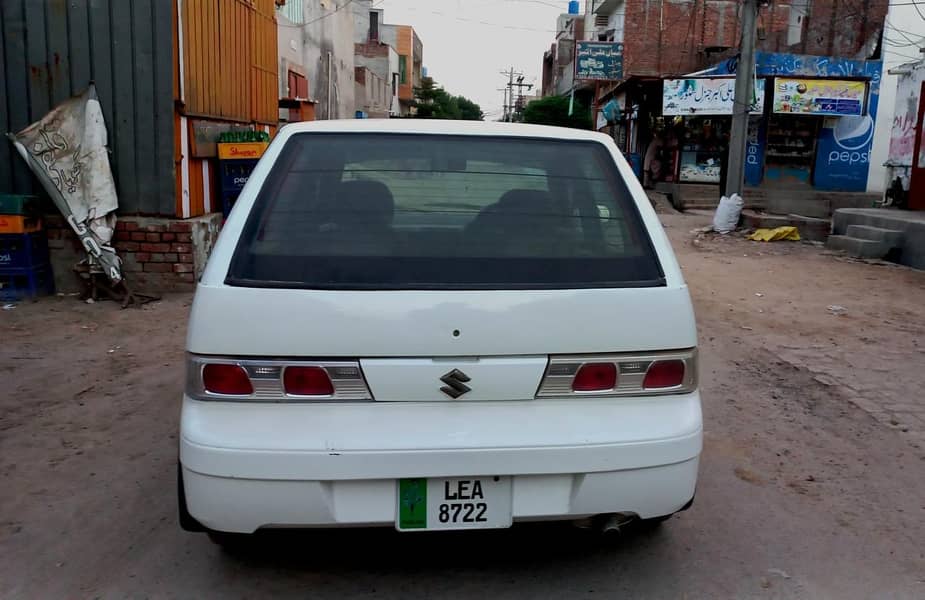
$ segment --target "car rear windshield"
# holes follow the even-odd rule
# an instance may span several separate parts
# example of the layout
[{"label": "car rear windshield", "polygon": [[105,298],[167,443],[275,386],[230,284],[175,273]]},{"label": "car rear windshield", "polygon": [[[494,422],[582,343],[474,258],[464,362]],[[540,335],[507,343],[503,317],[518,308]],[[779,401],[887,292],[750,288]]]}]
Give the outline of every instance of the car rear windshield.
[{"label": "car rear windshield", "polygon": [[606,147],[600,143],[532,138],[406,134],[335,134],[299,133],[288,140],[259,193],[238,242],[226,282],[237,286],[330,289],[504,289],[663,286],[663,275],[637,208]]}]

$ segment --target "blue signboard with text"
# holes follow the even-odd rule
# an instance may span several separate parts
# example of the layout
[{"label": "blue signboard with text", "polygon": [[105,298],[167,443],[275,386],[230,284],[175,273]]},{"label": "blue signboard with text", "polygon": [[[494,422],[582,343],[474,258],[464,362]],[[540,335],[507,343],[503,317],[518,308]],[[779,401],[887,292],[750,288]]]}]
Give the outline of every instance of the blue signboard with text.
[{"label": "blue signboard with text", "polygon": [[623,44],[618,42],[576,41],[575,80],[619,81],[623,79]]}]

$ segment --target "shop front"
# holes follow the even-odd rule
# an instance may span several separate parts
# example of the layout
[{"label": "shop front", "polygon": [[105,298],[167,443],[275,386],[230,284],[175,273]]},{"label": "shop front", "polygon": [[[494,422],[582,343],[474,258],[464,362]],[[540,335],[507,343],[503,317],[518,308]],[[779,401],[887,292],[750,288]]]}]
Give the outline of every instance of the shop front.
[{"label": "shop front", "polygon": [[[756,56],[756,74],[758,87],[766,90],[767,101],[760,117],[752,117],[746,163],[746,185],[829,191],[864,192],[866,188],[877,107],[882,62],[878,60],[860,60],[834,57],[758,52]],[[734,57],[707,70],[710,77],[734,76],[738,61]]]},{"label": "shop front", "polygon": [[776,77],[768,80],[772,87],[773,99],[767,121],[765,152],[764,180],[778,187],[825,187],[828,182],[827,169],[829,156],[820,151],[820,138],[825,130],[843,131],[858,119],[863,125],[866,115],[868,84],[863,80],[822,79]]},{"label": "shop front", "polygon": [[[735,81],[734,77],[701,77],[663,80],[662,116],[657,122],[656,134],[653,143],[657,148],[654,153],[664,166],[661,177],[653,176],[653,181],[686,184],[720,184],[724,169],[723,162],[731,131]],[[762,153],[752,147],[760,137],[758,129],[765,105],[764,80],[759,80],[751,105],[749,155],[757,157]]]},{"label": "shop front", "polygon": [[[754,187],[764,185],[777,188],[836,190],[854,191],[865,186],[872,125],[869,96],[872,86],[869,79],[777,76],[758,76],[755,80],[755,93],[751,102],[745,173],[746,185]],[[723,162],[730,136],[734,96],[734,76],[664,79],[663,84],[662,114],[654,141],[656,157],[666,165],[659,181],[677,183],[720,184],[724,169]]]}]

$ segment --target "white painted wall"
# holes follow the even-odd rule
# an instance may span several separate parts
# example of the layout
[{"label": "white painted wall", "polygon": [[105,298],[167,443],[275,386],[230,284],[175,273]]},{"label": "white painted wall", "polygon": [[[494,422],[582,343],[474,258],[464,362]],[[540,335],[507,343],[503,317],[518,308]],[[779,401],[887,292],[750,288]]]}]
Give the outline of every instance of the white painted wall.
[{"label": "white painted wall", "polygon": [[303,17],[299,23],[288,20],[282,11],[277,11],[278,35],[278,50],[280,55],[281,93],[285,84],[283,77],[287,64],[297,64],[303,67],[308,80],[310,97],[318,102],[316,106],[316,119],[353,118],[355,109],[354,54],[354,32],[355,18],[352,10],[344,10],[353,0],[312,0],[303,3]]},{"label": "white painted wall", "polygon": [[925,47],[925,2],[917,8],[922,11],[921,16],[914,5],[890,5],[885,25],[883,61],[883,68],[878,109],[875,125],[875,135],[871,152],[867,191],[881,193],[888,187],[888,169],[884,165],[889,155],[890,135],[895,114],[897,82],[898,76],[889,74],[890,70],[911,62],[916,61],[925,56],[919,52],[919,47]]}]

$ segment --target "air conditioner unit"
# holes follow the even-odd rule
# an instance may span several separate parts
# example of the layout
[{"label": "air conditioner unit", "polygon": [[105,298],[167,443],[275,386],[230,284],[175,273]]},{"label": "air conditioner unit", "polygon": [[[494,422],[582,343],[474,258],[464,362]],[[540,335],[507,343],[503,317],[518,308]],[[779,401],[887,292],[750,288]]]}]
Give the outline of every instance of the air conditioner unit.
[{"label": "air conditioner unit", "polygon": [[609,25],[609,15],[603,15],[600,14],[596,15],[595,14],[594,25],[596,29],[607,29]]}]

